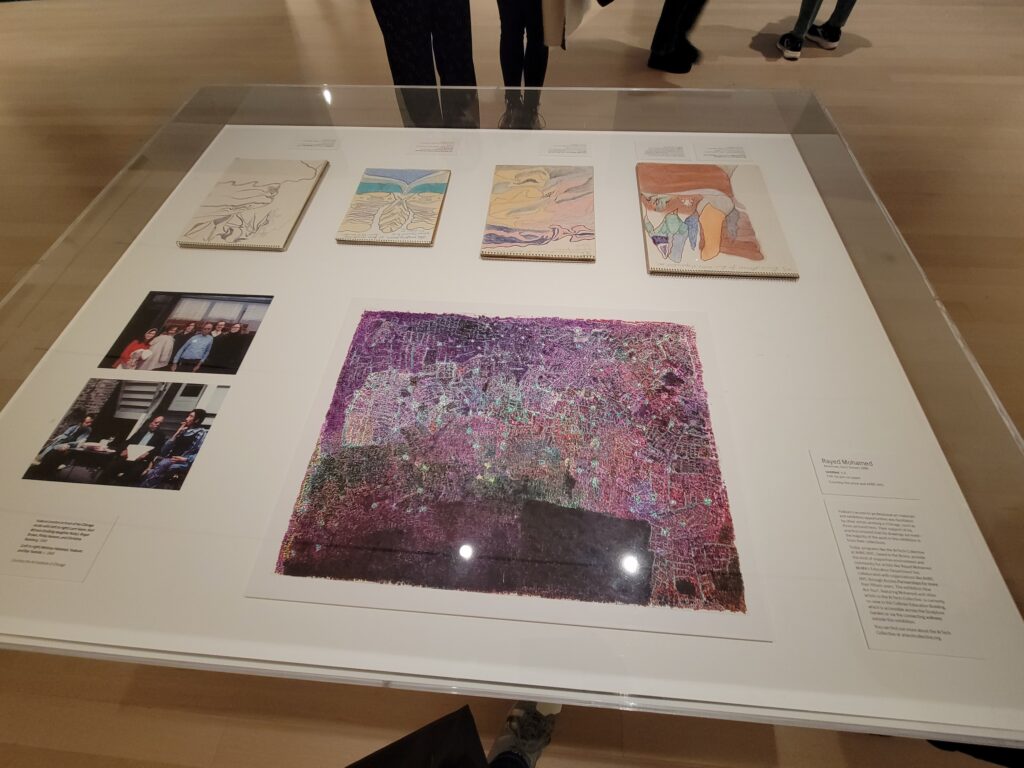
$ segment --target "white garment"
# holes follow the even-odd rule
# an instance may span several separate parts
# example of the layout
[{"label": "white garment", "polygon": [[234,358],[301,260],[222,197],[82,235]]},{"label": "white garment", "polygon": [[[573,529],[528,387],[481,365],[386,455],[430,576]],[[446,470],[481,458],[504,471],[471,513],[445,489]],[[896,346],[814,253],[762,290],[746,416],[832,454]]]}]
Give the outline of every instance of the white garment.
[{"label": "white garment", "polygon": [[173,336],[162,334],[151,340],[149,350],[151,353],[149,357],[141,362],[138,367],[141,370],[153,370],[165,367],[170,364],[174,346]]},{"label": "white garment", "polygon": [[553,48],[564,47],[563,43],[580,25],[593,4],[591,0],[542,0],[542,13],[545,45]]}]

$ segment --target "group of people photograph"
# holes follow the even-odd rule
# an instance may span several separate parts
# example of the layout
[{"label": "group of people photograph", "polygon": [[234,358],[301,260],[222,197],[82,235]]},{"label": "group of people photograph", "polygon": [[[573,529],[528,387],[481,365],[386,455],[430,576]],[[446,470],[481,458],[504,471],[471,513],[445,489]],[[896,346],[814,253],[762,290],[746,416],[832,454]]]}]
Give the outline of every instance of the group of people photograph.
[{"label": "group of people photograph", "polygon": [[23,475],[27,479],[102,485],[176,490],[181,487],[205,441],[217,408],[223,400],[228,388],[189,384],[129,382],[105,379],[91,379]]},{"label": "group of people photograph", "polygon": [[100,366],[105,368],[196,373],[236,374],[248,351],[272,297],[266,296],[245,296],[201,294],[162,293],[152,292],[147,298],[103,359]]}]

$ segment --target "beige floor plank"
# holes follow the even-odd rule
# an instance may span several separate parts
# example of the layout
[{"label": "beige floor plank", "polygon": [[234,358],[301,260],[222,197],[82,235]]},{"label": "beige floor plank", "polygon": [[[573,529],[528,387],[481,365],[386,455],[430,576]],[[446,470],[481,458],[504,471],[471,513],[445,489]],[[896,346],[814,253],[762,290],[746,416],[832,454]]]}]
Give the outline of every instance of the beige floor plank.
[{"label": "beige floor plank", "polygon": [[113,758],[108,755],[97,755],[49,749],[7,745],[0,744],[0,768],[190,768],[184,764],[166,762],[162,760]]},{"label": "beige floor plank", "polygon": [[27,747],[130,760],[158,760],[198,768],[208,765],[214,756],[224,728],[223,722],[195,713],[174,712],[163,708],[156,701],[145,707],[126,707],[82,698],[41,696],[22,693],[12,695],[0,692],[0,740]]}]

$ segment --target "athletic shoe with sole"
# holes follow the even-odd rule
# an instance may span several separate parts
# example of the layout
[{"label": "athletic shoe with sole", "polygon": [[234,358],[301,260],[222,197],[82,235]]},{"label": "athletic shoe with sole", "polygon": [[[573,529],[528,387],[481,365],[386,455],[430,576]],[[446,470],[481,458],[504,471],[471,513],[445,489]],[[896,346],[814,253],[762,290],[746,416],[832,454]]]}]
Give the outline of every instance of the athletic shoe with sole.
[{"label": "athletic shoe with sole", "polygon": [[519,756],[530,768],[534,768],[544,748],[550,743],[556,717],[554,714],[541,714],[534,702],[518,701],[510,711],[506,719],[505,727],[493,744],[488,755],[488,762],[493,761],[498,755],[510,752]]},{"label": "athletic shoe with sole", "polygon": [[839,43],[842,33],[840,28],[834,27],[827,24],[819,25],[812,24],[809,28],[806,39],[810,40],[826,50],[832,50],[836,49]]},{"label": "athletic shoe with sole", "polygon": [[777,42],[777,47],[782,53],[783,58],[787,60],[794,61],[799,60],[803,46],[803,40],[792,33],[786,33],[779,38]]}]

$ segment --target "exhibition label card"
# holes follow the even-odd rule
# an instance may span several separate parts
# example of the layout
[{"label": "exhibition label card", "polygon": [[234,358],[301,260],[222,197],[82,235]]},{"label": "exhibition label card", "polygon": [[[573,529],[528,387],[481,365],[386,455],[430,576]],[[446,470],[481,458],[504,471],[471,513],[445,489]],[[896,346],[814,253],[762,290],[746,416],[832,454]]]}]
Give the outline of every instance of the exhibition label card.
[{"label": "exhibition label card", "polygon": [[640,162],[636,167],[640,206],[648,270],[652,273],[796,278],[799,274],[788,249],[759,169],[752,165],[732,165]]},{"label": "exhibition label card", "polygon": [[971,580],[969,574],[955,573],[942,556],[941,538],[929,533],[929,511],[923,502],[831,497],[825,502],[867,643],[871,649],[981,658],[985,653],[979,628],[966,609],[970,604],[968,585]]},{"label": "exhibition label card", "polygon": [[745,148],[741,145],[734,145],[718,143],[698,143],[696,150],[698,160],[715,162],[716,161],[729,161],[748,160],[748,155]]},{"label": "exhibition label card", "polygon": [[661,142],[656,143],[639,139],[635,144],[637,158],[643,160],[671,162],[676,161],[686,161],[691,159],[691,151],[686,145]]},{"label": "exhibition label card", "polygon": [[278,251],[284,250],[308,202],[328,165],[327,160],[283,160],[235,158],[195,213],[176,243],[182,247],[271,250]]},{"label": "exhibition label card", "polygon": [[543,154],[550,156],[573,157],[589,157],[591,154],[591,146],[589,142],[575,141],[545,141],[542,146]]},{"label": "exhibition label card", "polygon": [[350,243],[432,246],[451,173],[447,170],[427,170],[368,168],[364,173],[347,212],[336,235],[337,242]]},{"label": "exhibition label card", "polygon": [[293,147],[300,150],[319,151],[330,151],[337,150],[339,145],[337,137],[309,137],[305,138],[301,138],[295,141]]},{"label": "exhibition label card", "polygon": [[920,489],[913,487],[906,479],[910,473],[896,457],[884,454],[868,455],[860,452],[839,450],[835,451],[812,451],[812,459],[822,494],[903,499],[920,499]]},{"label": "exhibition label card", "polygon": [[439,137],[425,139],[419,138],[411,143],[408,150],[408,154],[421,155],[425,154],[432,155],[452,155],[458,153],[460,146],[460,141],[454,137]]},{"label": "exhibition label card", "polygon": [[481,254],[485,257],[554,260],[592,261],[596,258],[594,212],[594,172],[591,166],[540,165],[534,166],[502,165],[496,166]]},{"label": "exhibition label card", "polygon": [[114,524],[114,520],[102,520],[62,514],[57,515],[9,514],[0,517],[0,539],[4,544],[0,554],[0,573],[8,575],[79,582],[84,581]]}]

